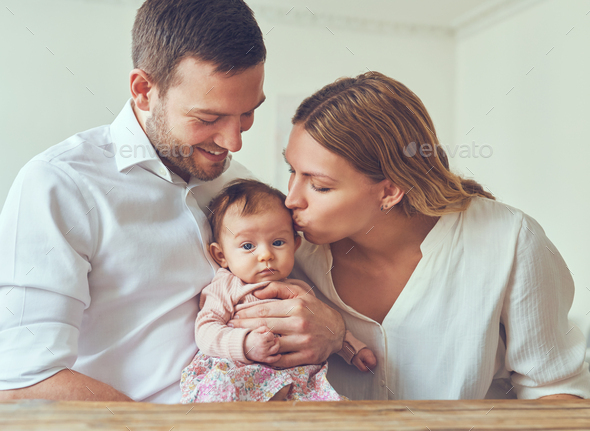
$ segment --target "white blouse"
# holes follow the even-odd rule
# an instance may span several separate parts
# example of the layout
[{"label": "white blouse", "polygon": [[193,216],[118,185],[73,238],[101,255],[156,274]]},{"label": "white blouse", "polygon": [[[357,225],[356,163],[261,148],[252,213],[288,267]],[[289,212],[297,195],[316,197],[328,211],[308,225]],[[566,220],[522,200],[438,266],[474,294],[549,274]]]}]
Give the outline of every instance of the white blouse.
[{"label": "white blouse", "polygon": [[584,362],[586,343],[582,332],[566,319],[574,297],[573,279],[563,259],[537,222],[519,210],[489,199],[475,198],[467,210],[442,216],[421,244],[422,258],[400,295],[381,324],[359,313],[340,299],[331,277],[333,260],[329,244],[317,246],[305,241],[297,252],[293,276],[315,286],[318,297],[341,313],[347,328],[372,349],[379,363],[369,374],[347,364],[337,355],[330,356],[328,378],[337,391],[354,400],[401,399],[428,399],[537,398],[547,395],[566,393],[590,399],[590,376],[588,363]]}]

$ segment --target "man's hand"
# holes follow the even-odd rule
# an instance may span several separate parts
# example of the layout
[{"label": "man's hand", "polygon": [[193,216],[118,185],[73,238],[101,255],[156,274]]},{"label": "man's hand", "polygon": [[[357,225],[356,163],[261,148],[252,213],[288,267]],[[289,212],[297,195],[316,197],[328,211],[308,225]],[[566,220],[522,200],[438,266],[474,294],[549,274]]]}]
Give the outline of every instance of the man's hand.
[{"label": "man's hand", "polygon": [[264,362],[268,364],[272,364],[279,360],[281,356],[278,352],[280,347],[279,338],[275,338],[275,335],[266,327],[262,326],[247,334],[244,343],[245,355],[247,359],[257,362]]},{"label": "man's hand", "polygon": [[272,282],[265,288],[254,292],[255,296],[260,299],[278,298],[282,300],[252,306],[237,313],[234,319],[227,323],[235,327],[256,329],[263,326],[269,328],[273,333],[281,335],[279,351],[282,355],[280,359],[272,364],[275,368],[288,368],[301,365],[314,364],[319,364],[325,361],[330,354],[337,352],[342,348],[345,332],[344,322],[340,314],[316,298],[309,290],[305,290],[298,285],[282,282]]},{"label": "man's hand", "polygon": [[373,369],[377,364],[377,360],[375,356],[371,350],[367,348],[363,348],[354,356],[352,360],[352,364],[356,366],[360,371],[366,372]]}]

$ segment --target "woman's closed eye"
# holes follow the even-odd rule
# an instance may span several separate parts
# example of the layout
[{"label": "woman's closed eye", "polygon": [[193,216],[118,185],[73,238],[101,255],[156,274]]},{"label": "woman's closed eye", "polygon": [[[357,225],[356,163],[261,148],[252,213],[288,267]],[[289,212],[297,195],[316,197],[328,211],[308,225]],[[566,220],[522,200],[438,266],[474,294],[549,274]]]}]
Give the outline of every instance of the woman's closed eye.
[{"label": "woman's closed eye", "polygon": [[315,191],[322,193],[323,193],[327,192],[331,190],[330,188],[317,188],[312,184],[310,184],[312,189]]},{"label": "woman's closed eye", "polygon": [[[327,192],[331,190],[330,188],[316,188],[314,184],[312,183],[310,183],[310,188],[311,186],[312,190],[322,193],[323,193]],[[287,171],[291,174],[295,174],[295,172],[290,166]]]}]

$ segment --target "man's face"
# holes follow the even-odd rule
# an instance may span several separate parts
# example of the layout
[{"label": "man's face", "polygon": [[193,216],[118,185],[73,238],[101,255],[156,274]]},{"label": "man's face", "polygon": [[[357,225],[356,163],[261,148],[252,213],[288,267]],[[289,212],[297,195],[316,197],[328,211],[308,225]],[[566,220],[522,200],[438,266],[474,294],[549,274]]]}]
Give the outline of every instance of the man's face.
[{"label": "man's face", "polygon": [[214,73],[215,65],[191,58],[186,58],[178,64],[177,73],[181,80],[180,84],[170,88],[164,98],[156,97],[150,101],[150,116],[146,121],[146,133],[153,145],[157,148],[164,163],[173,171],[187,180],[191,175],[206,182],[215,179],[222,173],[228,151],[235,152],[240,150],[242,145],[241,133],[250,129],[254,119],[254,111],[264,100],[263,84],[264,78],[264,64],[259,64],[236,74],[220,72]]}]

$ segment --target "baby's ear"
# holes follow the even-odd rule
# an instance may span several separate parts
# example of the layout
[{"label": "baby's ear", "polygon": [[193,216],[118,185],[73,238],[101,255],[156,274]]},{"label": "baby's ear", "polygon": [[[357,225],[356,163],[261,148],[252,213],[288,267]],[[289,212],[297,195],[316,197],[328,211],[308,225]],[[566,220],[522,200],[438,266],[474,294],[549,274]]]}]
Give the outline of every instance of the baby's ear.
[{"label": "baby's ear", "polygon": [[301,236],[298,234],[295,239],[295,252],[299,248],[302,242]]},{"label": "baby's ear", "polygon": [[213,258],[221,267],[226,268],[228,267],[228,265],[221,247],[219,244],[214,242],[209,245],[209,252]]}]

